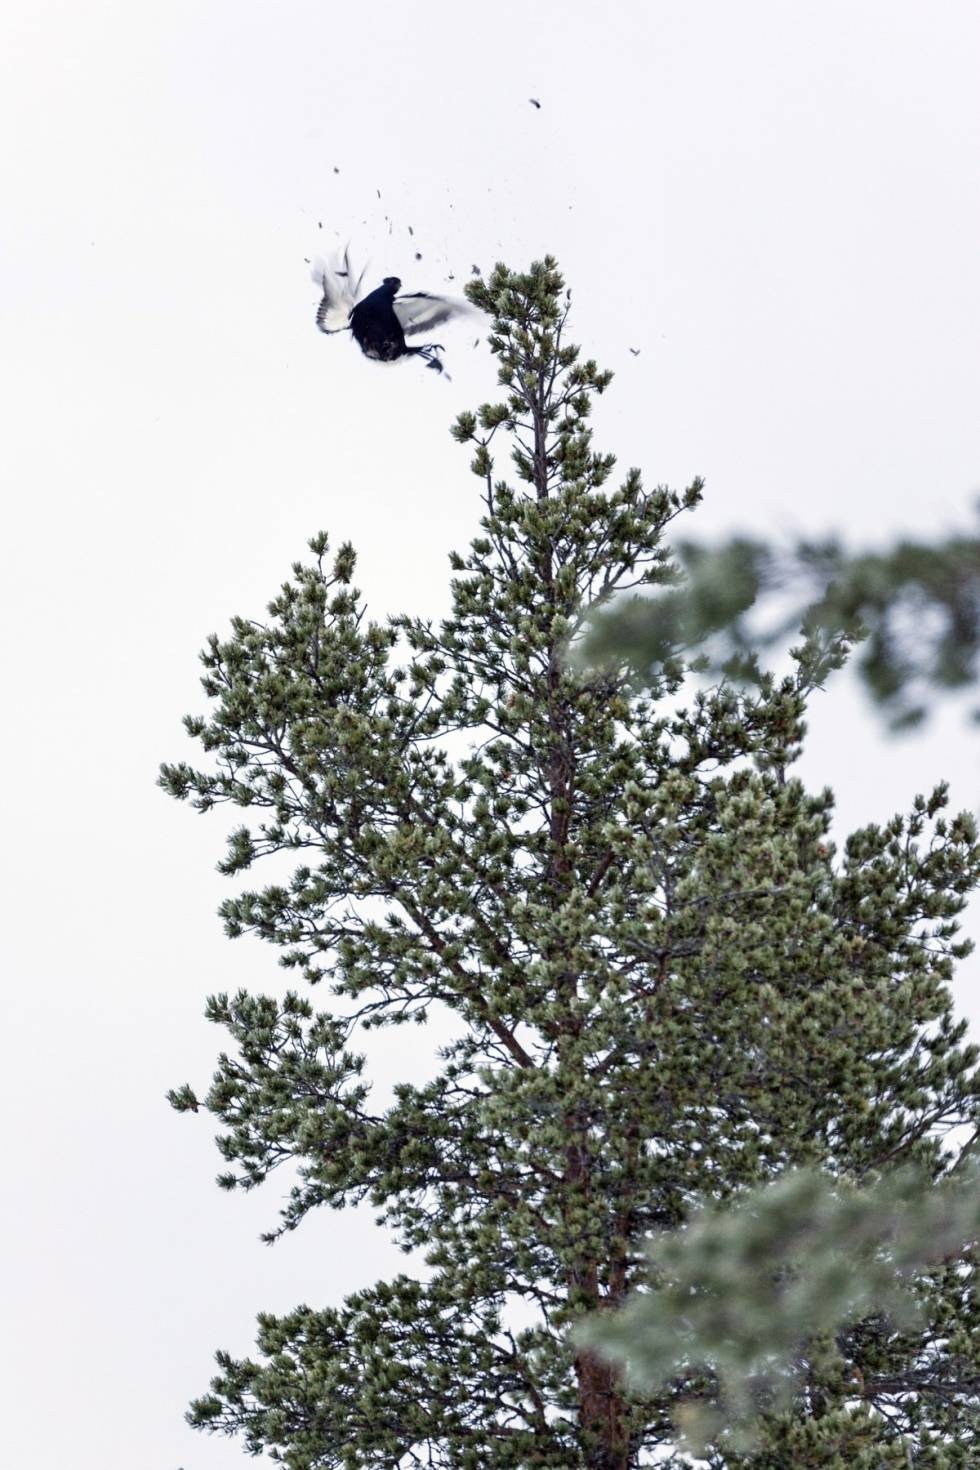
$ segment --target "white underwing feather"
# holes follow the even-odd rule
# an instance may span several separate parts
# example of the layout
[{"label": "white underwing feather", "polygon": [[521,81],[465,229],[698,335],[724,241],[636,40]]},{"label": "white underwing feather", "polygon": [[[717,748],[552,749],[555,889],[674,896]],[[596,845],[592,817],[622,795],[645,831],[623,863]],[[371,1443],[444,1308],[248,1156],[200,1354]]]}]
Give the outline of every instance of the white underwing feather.
[{"label": "white underwing feather", "polygon": [[407,293],[395,298],[394,310],[406,336],[430,330],[454,317],[470,314],[475,310],[469,303],[461,299],[431,295],[427,293]]}]

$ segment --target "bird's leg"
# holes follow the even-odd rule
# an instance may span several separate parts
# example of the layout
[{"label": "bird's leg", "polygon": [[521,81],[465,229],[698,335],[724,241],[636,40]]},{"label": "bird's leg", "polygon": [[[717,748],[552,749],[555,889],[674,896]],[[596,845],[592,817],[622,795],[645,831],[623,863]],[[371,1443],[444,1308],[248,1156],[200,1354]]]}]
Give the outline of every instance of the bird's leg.
[{"label": "bird's leg", "polygon": [[444,350],[442,344],[431,343],[418,347],[410,347],[406,346],[405,351],[410,354],[422,356],[426,361],[428,367],[441,373],[445,372],[444,367],[437,354]]}]

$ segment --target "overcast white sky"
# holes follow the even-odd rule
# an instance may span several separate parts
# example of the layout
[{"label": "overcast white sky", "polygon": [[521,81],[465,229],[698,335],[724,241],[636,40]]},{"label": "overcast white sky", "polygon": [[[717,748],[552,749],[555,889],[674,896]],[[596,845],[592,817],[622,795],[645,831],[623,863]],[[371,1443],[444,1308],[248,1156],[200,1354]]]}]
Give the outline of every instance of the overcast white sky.
[{"label": "overcast white sky", "polygon": [[[494,394],[492,361],[464,326],[445,335],[451,384],[413,363],[386,371],[312,329],[315,295],[304,259],[347,237],[374,272],[436,291],[501,257],[517,268],[550,249],[574,288],[576,340],[618,374],[596,418],[597,442],[656,482],[708,477],[700,530],[844,530],[858,543],[966,524],[979,487],[980,9],[970,0],[769,0],[393,4],[177,0],[7,0],[2,23],[0,309],[3,654],[4,1156],[4,1463],[33,1470],[218,1470],[242,1462],[238,1445],[194,1435],[181,1422],[186,1400],[206,1387],[213,1347],[249,1350],[255,1311],[329,1302],[405,1262],[360,1216],[319,1217],[271,1251],[256,1242],[277,1212],[277,1186],[249,1199],[218,1194],[206,1121],[172,1114],[162,1094],[185,1079],[205,1084],[221,1036],[199,1018],[209,990],[282,988],[272,951],[225,941],[213,912],[226,886],[213,870],[221,833],[155,791],[156,763],[185,753],[178,717],[198,707],[196,651],[231,613],[257,614],[316,529],[354,540],[373,611],[443,609],[448,551],[474,532],[478,487],[447,430],[456,412]],[[976,744],[950,716],[912,742],[889,743],[843,683],[818,701],[804,774],[840,792],[840,831],[905,807],[915,791],[946,774],[961,805],[977,805]],[[957,994],[980,1020],[970,965]]]}]

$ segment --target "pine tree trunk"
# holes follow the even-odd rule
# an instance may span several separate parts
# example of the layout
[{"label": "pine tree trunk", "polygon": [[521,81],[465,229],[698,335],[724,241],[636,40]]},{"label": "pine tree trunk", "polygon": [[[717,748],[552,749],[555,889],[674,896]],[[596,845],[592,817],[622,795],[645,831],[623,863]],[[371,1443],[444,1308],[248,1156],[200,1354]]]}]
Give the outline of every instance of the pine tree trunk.
[{"label": "pine tree trunk", "polygon": [[[561,683],[563,649],[555,645],[550,650],[548,673],[548,717],[550,741],[546,770],[549,793],[552,857],[547,878],[554,903],[560,904],[567,895],[574,876],[568,854],[577,754],[562,710]],[[583,1350],[574,1360],[579,1400],[579,1422],[589,1470],[630,1470],[629,1427],[625,1401],[617,1386],[618,1370]],[[533,431],[533,478],[538,502],[546,501],[550,495],[548,444],[547,384],[543,371],[525,364],[520,383],[530,408]],[[571,1212],[590,1196],[590,1149],[580,1120],[572,1114],[567,1119],[569,1138],[565,1172],[566,1200]],[[577,1262],[570,1275],[570,1296],[587,1300],[594,1309],[600,1302],[598,1262]],[[542,550],[537,569],[550,603],[554,601],[555,558],[550,546]],[[576,999],[578,978],[571,969],[564,975],[564,988],[571,1005]]]},{"label": "pine tree trunk", "polygon": [[591,1470],[629,1470],[630,1462],[629,1431],[624,1400],[617,1388],[615,1369],[584,1352],[575,1357],[575,1369],[578,1383],[580,1422],[586,1447],[587,1463]]},{"label": "pine tree trunk", "polygon": [[[579,1422],[589,1470],[630,1470],[629,1424],[625,1401],[618,1384],[619,1370],[582,1349],[574,1360],[579,1400]],[[569,1144],[565,1174],[566,1198],[574,1211],[573,1200],[580,1206],[590,1198],[589,1155],[585,1142],[580,1140]],[[598,1262],[592,1260],[577,1262],[571,1274],[570,1292],[577,1300],[587,1302],[593,1310],[600,1305]],[[573,1133],[578,1125],[572,1117],[568,1119],[569,1128]],[[613,1272],[618,1278],[623,1276],[622,1269]]]}]

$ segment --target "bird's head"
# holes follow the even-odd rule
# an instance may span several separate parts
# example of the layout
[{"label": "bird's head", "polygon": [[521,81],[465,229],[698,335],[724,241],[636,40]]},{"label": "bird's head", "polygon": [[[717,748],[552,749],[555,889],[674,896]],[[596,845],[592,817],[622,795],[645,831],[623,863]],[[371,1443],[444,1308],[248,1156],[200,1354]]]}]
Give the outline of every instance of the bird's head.
[{"label": "bird's head", "polygon": [[385,277],[382,284],[389,289],[395,295],[401,288],[401,280],[393,276]]}]

